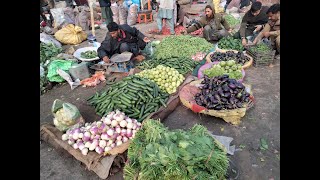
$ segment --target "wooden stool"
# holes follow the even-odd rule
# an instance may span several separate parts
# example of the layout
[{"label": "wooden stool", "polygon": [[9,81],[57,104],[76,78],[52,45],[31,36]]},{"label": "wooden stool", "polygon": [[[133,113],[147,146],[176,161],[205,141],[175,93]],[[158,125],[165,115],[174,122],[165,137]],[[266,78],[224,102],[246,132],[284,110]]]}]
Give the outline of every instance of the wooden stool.
[{"label": "wooden stool", "polygon": [[[152,10],[141,10],[143,11],[139,11],[138,14],[138,21],[139,25],[141,22],[141,18],[145,17],[144,18],[144,23],[150,22],[154,21],[153,20]],[[149,15],[149,18],[146,17]]]}]

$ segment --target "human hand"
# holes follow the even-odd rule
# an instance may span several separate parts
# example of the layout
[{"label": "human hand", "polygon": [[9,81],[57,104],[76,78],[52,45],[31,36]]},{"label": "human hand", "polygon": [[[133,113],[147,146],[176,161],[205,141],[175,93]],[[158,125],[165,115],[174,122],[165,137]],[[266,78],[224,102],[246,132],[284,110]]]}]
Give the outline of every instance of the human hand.
[{"label": "human hand", "polygon": [[103,56],[103,60],[105,63],[109,63],[110,61],[110,60],[106,55],[104,58]]},{"label": "human hand", "polygon": [[233,28],[232,30],[231,28],[227,31],[230,33],[232,33]]},{"label": "human hand", "polygon": [[263,36],[267,38],[270,36],[270,32],[263,32]]},{"label": "human hand", "polygon": [[254,31],[255,32],[260,31],[262,29],[262,25],[257,25],[254,27],[256,27]]},{"label": "human hand", "polygon": [[148,37],[144,37],[143,41],[147,43],[151,41],[150,40]]},{"label": "human hand", "polygon": [[245,38],[243,38],[242,41],[242,45],[245,46],[247,45],[247,42]]}]

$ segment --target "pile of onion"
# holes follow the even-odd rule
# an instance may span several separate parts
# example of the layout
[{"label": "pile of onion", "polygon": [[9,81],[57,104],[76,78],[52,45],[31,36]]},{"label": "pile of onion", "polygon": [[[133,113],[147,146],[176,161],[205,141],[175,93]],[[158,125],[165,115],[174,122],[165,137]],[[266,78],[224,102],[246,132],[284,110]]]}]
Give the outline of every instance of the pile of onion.
[{"label": "pile of onion", "polygon": [[110,112],[106,117],[104,117],[99,121],[91,123],[86,123],[83,127],[71,129],[61,136],[63,141],[68,141],[68,144],[73,146],[74,149],[79,149],[83,155],[87,155],[89,151],[95,151],[99,154],[105,153],[109,151],[115,147],[120,145],[126,142],[130,139],[134,138],[136,132],[141,128],[141,124],[136,119],[132,119],[128,117],[122,112],[118,110]]}]

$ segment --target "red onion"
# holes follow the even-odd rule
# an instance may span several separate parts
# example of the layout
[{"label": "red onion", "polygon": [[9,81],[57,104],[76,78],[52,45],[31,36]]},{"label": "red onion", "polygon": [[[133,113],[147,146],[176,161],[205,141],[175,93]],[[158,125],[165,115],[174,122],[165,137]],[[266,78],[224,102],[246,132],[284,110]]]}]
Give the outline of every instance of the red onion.
[{"label": "red onion", "polygon": [[101,135],[101,139],[104,140],[108,140],[109,139],[109,135],[106,133],[102,133]]},{"label": "red onion", "polygon": [[78,144],[76,142],[74,145],[73,143],[73,148],[76,149],[78,149]]},{"label": "red onion", "polygon": [[86,131],[84,134],[84,137],[86,137],[90,138],[91,136],[90,132]]},{"label": "red onion", "polygon": [[137,122],[137,124],[140,128],[142,124],[139,122]]},{"label": "red onion", "polygon": [[137,128],[137,124],[135,123],[133,123],[132,129],[136,129]]},{"label": "red onion", "polygon": [[80,133],[80,131],[81,133],[80,128],[77,128],[73,130],[73,133]]},{"label": "red onion", "polygon": [[82,143],[78,143],[78,146],[79,150],[83,150],[85,147],[86,146]]},{"label": "red onion", "polygon": [[121,132],[121,128],[120,127],[116,127],[115,130],[118,134],[119,133]]},{"label": "red onion", "polygon": [[104,151],[107,152],[111,150],[113,148],[109,147],[105,147]]},{"label": "red onion", "polygon": [[90,139],[90,135],[89,137],[87,136],[83,136],[82,140],[83,138],[83,141],[89,141]]},{"label": "red onion", "polygon": [[127,118],[125,119],[128,123],[132,123],[132,119],[131,118]]},{"label": "red onion", "polygon": [[77,141],[79,133],[78,132],[74,132],[72,137],[75,141],[76,139]]},{"label": "red onion", "polygon": [[111,146],[114,142],[113,140],[109,140],[107,143],[107,146]]},{"label": "red onion", "polygon": [[100,139],[100,135],[96,134],[98,135],[95,135],[94,139],[100,140],[98,139]]},{"label": "red onion", "polygon": [[95,134],[94,135],[98,133],[98,127],[95,126],[90,129],[91,134]]},{"label": "red onion", "polygon": [[113,148],[117,145],[114,143],[113,143],[109,146],[112,148]]}]

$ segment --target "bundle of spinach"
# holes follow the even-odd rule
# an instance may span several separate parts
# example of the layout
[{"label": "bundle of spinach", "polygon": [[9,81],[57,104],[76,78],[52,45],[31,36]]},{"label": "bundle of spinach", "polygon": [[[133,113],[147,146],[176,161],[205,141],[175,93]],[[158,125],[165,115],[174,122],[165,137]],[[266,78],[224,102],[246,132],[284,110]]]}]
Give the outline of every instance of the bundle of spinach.
[{"label": "bundle of spinach", "polygon": [[57,56],[58,54],[62,52],[62,48],[57,47],[52,43],[47,44],[42,42],[40,44],[40,64],[45,64],[47,60],[49,60],[53,57]]},{"label": "bundle of spinach", "polygon": [[208,52],[213,46],[212,44],[208,42],[204,39],[199,37],[193,37],[189,35],[181,35],[177,36],[169,36],[163,39],[157,46],[157,48],[153,56],[157,59],[161,59],[163,60],[176,57],[180,57],[191,58],[192,55],[194,55],[199,52]]},{"label": "bundle of spinach", "polygon": [[139,179],[150,180],[170,180],[174,179],[189,180],[197,180],[210,179],[214,180],[223,179],[226,174],[228,167],[228,159],[225,152],[222,149],[214,140],[205,127],[201,125],[194,125],[189,131],[179,130],[170,131],[159,121],[149,119],[144,121],[142,129],[138,131],[128,150],[128,157],[129,161],[124,168],[124,179],[127,180]]},{"label": "bundle of spinach", "polygon": [[230,36],[226,36],[228,37],[223,37],[223,38],[219,40],[218,45],[219,48],[222,49],[232,50],[243,51],[244,49],[243,45],[242,44],[240,39],[236,39]]}]

